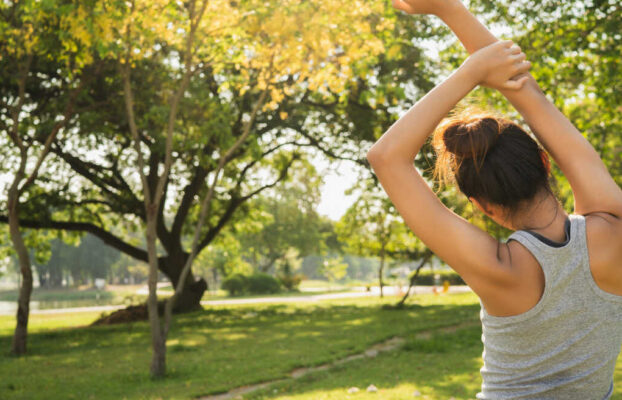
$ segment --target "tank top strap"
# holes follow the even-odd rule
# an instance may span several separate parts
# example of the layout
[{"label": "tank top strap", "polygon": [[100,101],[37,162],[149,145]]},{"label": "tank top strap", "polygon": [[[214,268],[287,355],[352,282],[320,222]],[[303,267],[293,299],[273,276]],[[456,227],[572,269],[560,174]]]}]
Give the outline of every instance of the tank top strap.
[{"label": "tank top strap", "polygon": [[586,247],[585,220],[583,216],[574,214],[569,214],[566,225],[566,240],[562,243],[554,242],[535,233],[525,230],[519,230],[514,232],[508,237],[507,241],[516,240],[524,246],[531,252],[547,275],[558,272],[557,270],[567,264],[567,261],[574,258],[583,258]]}]

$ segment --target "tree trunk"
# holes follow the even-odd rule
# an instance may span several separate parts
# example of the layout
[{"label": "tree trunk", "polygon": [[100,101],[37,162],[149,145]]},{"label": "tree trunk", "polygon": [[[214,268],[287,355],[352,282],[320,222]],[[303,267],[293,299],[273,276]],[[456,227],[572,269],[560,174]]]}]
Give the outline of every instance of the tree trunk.
[{"label": "tree trunk", "polygon": [[396,304],[396,307],[399,308],[403,307],[404,304],[410,293],[411,288],[413,287],[419,274],[422,269],[427,263],[430,258],[431,258],[431,254],[426,254],[420,264],[418,266],[414,274],[410,277],[409,286],[405,294],[401,300]]},{"label": "tree trunk", "polygon": [[22,277],[20,286],[18,302],[18,308],[16,316],[16,326],[12,344],[11,353],[15,355],[22,355],[26,353],[27,347],[27,331],[29,315],[29,304],[33,286],[33,278],[28,251],[24,243],[19,226],[18,209],[19,193],[15,182],[9,190],[8,201],[10,234],[13,245],[17,253],[21,276]]},{"label": "tree trunk", "polygon": [[48,283],[48,274],[46,268],[43,266],[39,266],[35,264],[35,269],[36,269],[40,288],[44,288],[47,287]]},{"label": "tree trunk", "polygon": [[265,264],[260,265],[259,268],[260,272],[267,273],[275,263],[278,259],[282,257],[282,255],[272,255],[267,257],[268,259]]},{"label": "tree trunk", "polygon": [[[200,301],[208,287],[207,282],[202,278],[196,279],[190,271],[186,279],[184,289],[177,298],[174,305],[173,310],[176,313],[192,311],[200,308]],[[159,259],[159,268],[169,279],[172,283],[175,289],[178,285],[181,273],[189,254],[182,251],[178,251]]]},{"label": "tree trunk", "polygon": [[49,269],[48,287],[52,288],[58,288],[62,287],[63,281],[63,273],[62,269],[58,268],[53,268]]},{"label": "tree trunk", "polygon": [[70,269],[70,274],[73,282],[73,286],[76,287],[83,284],[84,282],[82,274],[82,272],[79,268],[73,267],[75,268]]},{"label": "tree trunk", "polygon": [[[166,339],[160,330],[160,333],[157,338],[152,334],[152,342],[153,350],[152,359],[151,363],[150,370],[151,377],[156,379],[163,378],[166,372]],[[158,330],[161,329],[159,325],[160,323],[158,319]]]},{"label": "tree trunk", "polygon": [[147,302],[150,327],[152,342],[152,358],[150,370],[152,378],[160,378],[164,376],[166,372],[166,365],[165,361],[166,355],[166,339],[163,334],[160,318],[158,311],[157,287],[158,273],[158,262],[156,244],[156,215],[150,215],[154,210],[147,210],[147,222],[146,237],[149,260],[149,274],[148,281],[149,293]]}]

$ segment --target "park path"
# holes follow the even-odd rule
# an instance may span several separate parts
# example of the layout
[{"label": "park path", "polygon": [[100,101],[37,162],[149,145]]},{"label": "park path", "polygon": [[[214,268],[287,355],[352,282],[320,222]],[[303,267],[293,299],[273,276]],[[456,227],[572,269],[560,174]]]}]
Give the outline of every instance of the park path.
[{"label": "park path", "polygon": [[[373,286],[370,291],[366,291],[365,287],[354,287],[354,291],[333,293],[329,293],[314,295],[292,296],[282,297],[278,296],[247,299],[229,299],[205,301],[200,302],[203,305],[219,305],[236,304],[259,303],[286,302],[310,302],[330,299],[353,298],[362,297],[379,296],[379,287]],[[411,296],[414,292],[416,294],[433,293],[433,286],[416,286],[411,291]],[[451,286],[448,293],[462,293],[469,292],[472,290],[467,286]],[[383,288],[384,295],[396,295],[400,293],[400,289],[393,286],[388,286]],[[402,287],[403,294],[408,287]]]},{"label": "park path", "polygon": [[[366,287],[355,287],[352,291],[311,295],[289,296],[278,296],[251,298],[212,300],[201,301],[202,305],[254,304],[265,303],[313,302],[331,299],[353,298],[375,296],[379,296],[379,287],[373,286],[370,291],[366,291]],[[88,312],[109,312],[124,308],[127,305],[105,305],[103,306],[95,306],[36,310],[38,309],[31,309],[30,314],[58,314]],[[433,287],[429,286],[415,286],[411,294],[433,293]],[[467,286],[451,286],[448,293],[462,293],[469,292],[472,290]],[[394,295],[399,294],[400,288],[393,286],[388,286],[383,288],[384,295]],[[0,315],[13,315],[15,310],[0,310]],[[403,287],[402,292],[408,287]],[[308,290],[309,293],[315,290]]]}]

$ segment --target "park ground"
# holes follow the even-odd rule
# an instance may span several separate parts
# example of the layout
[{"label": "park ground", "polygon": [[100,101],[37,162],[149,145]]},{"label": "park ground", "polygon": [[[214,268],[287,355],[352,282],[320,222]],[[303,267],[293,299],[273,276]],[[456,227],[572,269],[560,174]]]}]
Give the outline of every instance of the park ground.
[{"label": "park ground", "polygon": [[[148,324],[141,322],[112,326],[87,327],[89,323],[99,317],[100,313],[48,314],[32,315],[30,324],[29,355],[20,359],[7,356],[14,324],[13,316],[0,316],[0,364],[0,399],[192,399],[228,391],[245,385],[281,379],[281,381],[245,395],[244,399],[316,400],[349,399],[473,399],[479,388],[482,344],[478,301],[473,293],[437,295],[421,294],[413,297],[402,310],[382,308],[397,301],[394,296],[328,300],[308,303],[245,304],[207,307],[203,310],[176,317],[168,345],[168,377],[159,381],[149,380],[148,369],[150,353]],[[301,367],[317,366],[362,353],[374,345],[395,337],[404,339],[397,349],[358,359],[305,375],[298,379],[289,378],[291,371]],[[618,361],[615,373],[616,383],[622,382],[622,356]],[[622,386],[618,384],[612,399],[622,400]],[[379,390],[373,393],[365,390],[372,384]],[[361,389],[355,393],[347,393],[352,386]]]}]

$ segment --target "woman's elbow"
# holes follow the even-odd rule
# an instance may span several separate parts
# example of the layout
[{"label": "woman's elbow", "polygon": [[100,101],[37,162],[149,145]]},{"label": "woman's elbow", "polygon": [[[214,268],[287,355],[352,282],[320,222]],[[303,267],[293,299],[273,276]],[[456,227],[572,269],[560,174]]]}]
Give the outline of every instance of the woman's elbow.
[{"label": "woman's elbow", "polygon": [[366,152],[366,157],[370,165],[374,167],[384,163],[387,158],[387,152],[382,149],[378,146],[374,145]]},{"label": "woman's elbow", "polygon": [[369,163],[373,169],[377,169],[385,166],[389,166],[394,167],[398,164],[411,164],[413,159],[399,151],[392,151],[381,147],[377,145],[373,145],[367,152],[366,157]]}]

